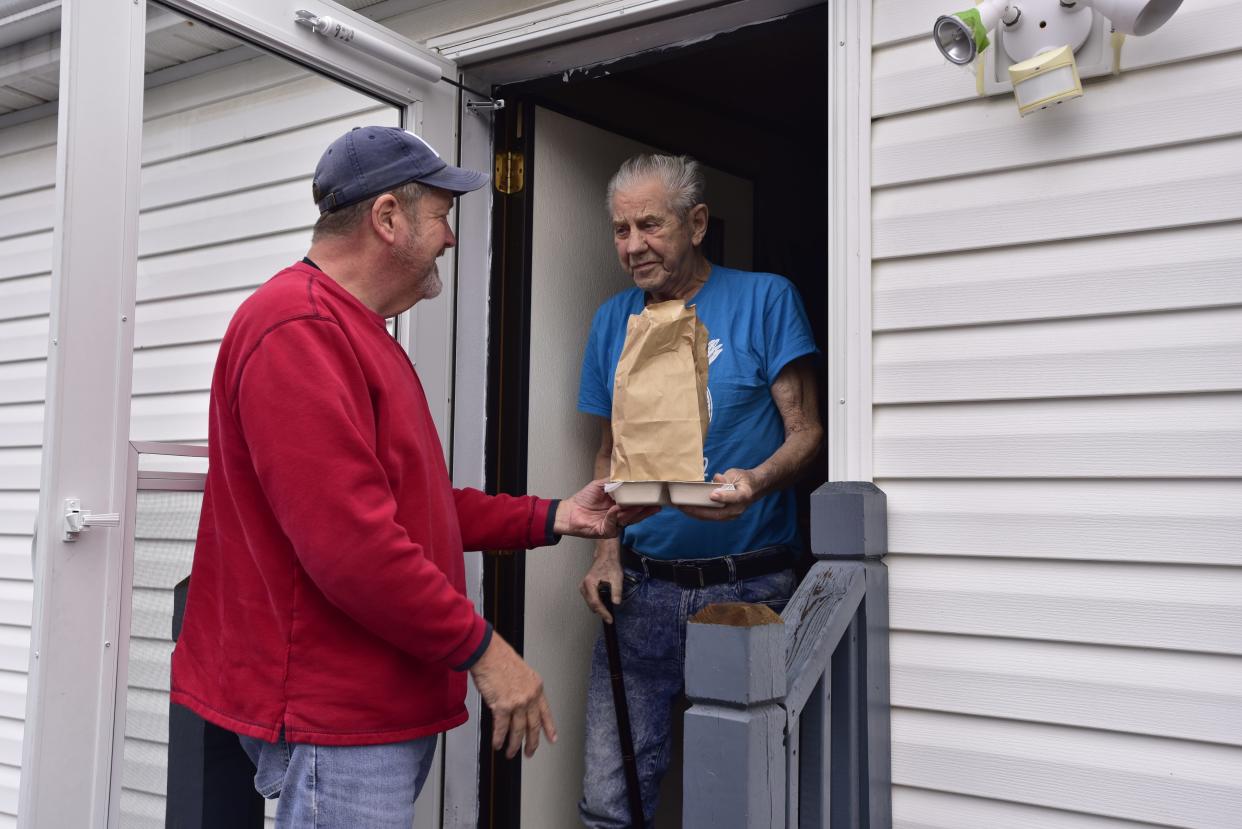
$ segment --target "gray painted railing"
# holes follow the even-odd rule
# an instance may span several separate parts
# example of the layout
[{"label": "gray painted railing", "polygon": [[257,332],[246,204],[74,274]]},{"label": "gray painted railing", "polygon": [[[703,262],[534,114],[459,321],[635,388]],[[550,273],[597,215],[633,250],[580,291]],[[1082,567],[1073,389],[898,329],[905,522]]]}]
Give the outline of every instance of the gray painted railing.
[{"label": "gray painted railing", "polygon": [[696,616],[687,627],[686,692],[692,705],[685,715],[683,829],[781,829],[799,827],[888,829],[891,825],[887,569],[881,560],[888,544],[885,494],[869,482],[836,482],[823,485],[812,496],[812,548],[817,560],[779,617],[766,607],[740,604],[711,606]]}]

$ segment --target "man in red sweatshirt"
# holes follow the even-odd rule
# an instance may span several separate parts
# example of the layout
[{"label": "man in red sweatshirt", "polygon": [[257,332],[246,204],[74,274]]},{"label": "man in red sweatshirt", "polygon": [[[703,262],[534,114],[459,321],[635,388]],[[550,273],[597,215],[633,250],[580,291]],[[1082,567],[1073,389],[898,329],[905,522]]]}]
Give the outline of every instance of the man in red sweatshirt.
[{"label": "man in red sweatshirt", "polygon": [[493,748],[533,755],[543,733],[553,742],[557,735],[540,678],[478,614],[465,594],[463,549],[539,547],[566,535],[607,538],[648,513],[617,508],[596,481],[562,502],[453,489],[422,387],[407,354],[387,332],[384,320],[441,291],[436,259],[456,242],[448,220],[454,197],[485,185],[488,176],[448,165],[420,138],[400,129],[369,127],[351,131],[331,144],[317,166],[312,190],[320,212],[308,257],[275,275],[238,309],[221,344],[212,384],[209,433],[210,461],[183,629],[172,659],[172,700],[238,735],[257,768],[256,787],[266,798],[280,795],[278,827],[410,827],[415,799],[430,766],[436,735],[465,722],[466,670],[494,715]]}]

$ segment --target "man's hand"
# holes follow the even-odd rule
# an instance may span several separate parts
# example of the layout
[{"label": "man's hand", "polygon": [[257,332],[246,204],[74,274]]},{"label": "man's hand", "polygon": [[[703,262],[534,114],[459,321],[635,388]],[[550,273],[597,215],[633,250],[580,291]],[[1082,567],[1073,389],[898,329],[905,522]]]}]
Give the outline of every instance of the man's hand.
[{"label": "man's hand", "polygon": [[733,468],[714,476],[713,482],[721,484],[731,483],[735,486],[733,490],[718,489],[711,492],[710,499],[725,505],[719,508],[683,506],[678,508],[685,514],[695,519],[721,521],[732,520],[742,515],[749,505],[764,496],[753,471]]},{"label": "man's hand", "polygon": [[619,543],[605,541],[597,546],[594,563],[580,584],[580,592],[591,610],[607,623],[612,624],[613,618],[604,606],[599,596],[598,585],[604,581],[610,585],[614,604],[620,604],[623,590],[623,573],[619,558]]},{"label": "man's hand", "polygon": [[493,719],[492,749],[498,751],[508,743],[506,757],[514,758],[525,742],[525,757],[532,757],[539,745],[541,728],[552,744],[557,740],[556,729],[540,676],[520,658],[508,643],[494,632],[491,642],[480,658],[469,670],[483,700],[491,711]]},{"label": "man's hand", "polygon": [[659,511],[659,507],[619,507],[603,489],[606,479],[597,479],[572,496],[563,500],[558,504],[553,530],[556,534],[596,539],[613,538],[619,535],[621,528],[642,520]]}]

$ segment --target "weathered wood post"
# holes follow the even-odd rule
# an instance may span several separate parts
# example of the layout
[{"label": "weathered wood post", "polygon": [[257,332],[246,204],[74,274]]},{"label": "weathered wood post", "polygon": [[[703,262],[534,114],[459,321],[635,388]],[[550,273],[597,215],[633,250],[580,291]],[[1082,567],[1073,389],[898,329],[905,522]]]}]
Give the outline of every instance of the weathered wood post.
[{"label": "weathered wood post", "polygon": [[811,494],[812,551],[817,559],[834,561],[833,571],[860,569],[867,587],[858,617],[834,658],[832,670],[832,827],[891,828],[891,751],[889,681],[888,574],[882,558],[887,551],[887,517],[885,493],[870,482],[828,482]]},{"label": "weathered wood post", "polygon": [[785,713],[780,704],[785,694],[785,631],[780,617],[764,605],[724,604],[707,607],[689,621],[685,657],[686,694],[692,704],[685,716],[683,829],[741,829],[781,829],[785,826],[786,760],[784,741]]}]

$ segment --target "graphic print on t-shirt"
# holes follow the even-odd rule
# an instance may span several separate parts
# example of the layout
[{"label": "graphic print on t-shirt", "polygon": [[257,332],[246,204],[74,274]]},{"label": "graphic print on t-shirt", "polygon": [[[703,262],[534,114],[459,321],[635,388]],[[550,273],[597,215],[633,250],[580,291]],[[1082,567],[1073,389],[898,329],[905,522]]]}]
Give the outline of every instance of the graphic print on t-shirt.
[{"label": "graphic print on t-shirt", "polygon": [[[709,369],[711,365],[720,355],[723,351],[723,347],[719,338],[709,340],[707,354]],[[711,422],[713,414],[713,402],[710,387],[706,389],[706,400],[708,411],[708,415],[709,427]],[[706,471],[709,467],[708,457],[704,456],[704,476],[706,479]]]}]

